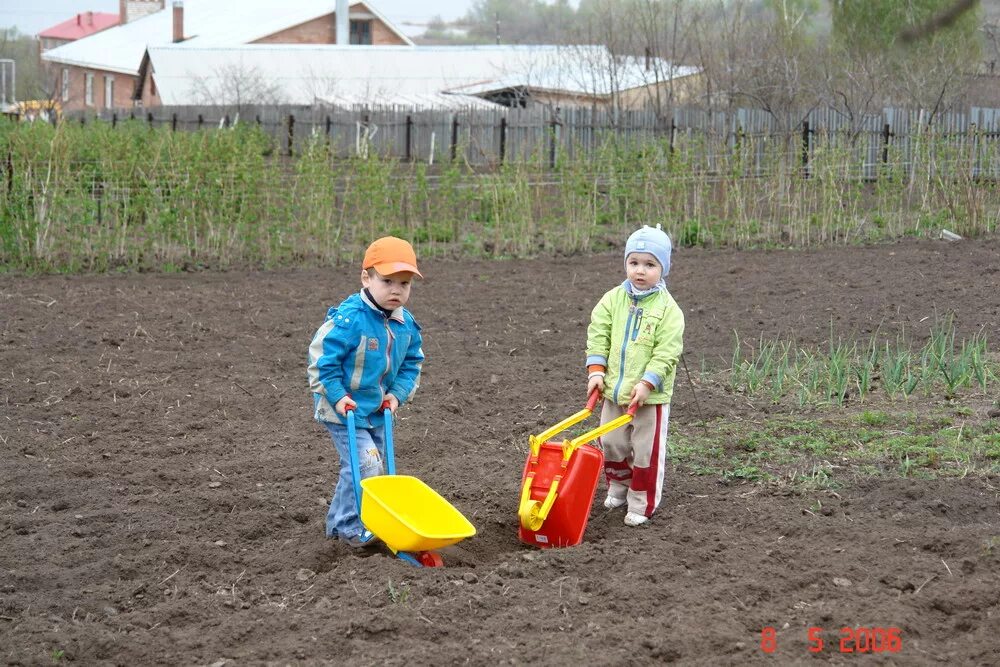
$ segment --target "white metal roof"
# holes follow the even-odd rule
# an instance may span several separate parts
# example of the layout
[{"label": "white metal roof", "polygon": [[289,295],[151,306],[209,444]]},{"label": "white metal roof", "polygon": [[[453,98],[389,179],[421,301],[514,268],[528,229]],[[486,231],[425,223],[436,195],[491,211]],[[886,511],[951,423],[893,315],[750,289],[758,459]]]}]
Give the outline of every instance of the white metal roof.
[{"label": "white metal roof", "polygon": [[[194,46],[235,46],[248,43],[319,17],[335,13],[336,0],[292,0],[288,2],[276,2],[272,0],[184,0],[184,44]],[[172,5],[168,0],[165,9],[45,52],[41,58],[53,62],[136,75],[147,48],[172,44],[173,26]],[[361,4],[411,46],[412,41],[375,8],[362,0],[350,0],[351,8]]]},{"label": "white metal roof", "polygon": [[[221,89],[237,73],[255,76],[277,90],[280,103],[309,104],[325,101],[354,104],[373,103],[413,106],[450,106],[483,103],[473,95],[520,86],[585,95],[603,96],[613,92],[664,80],[670,68],[666,62],[654,58],[647,70],[644,60],[611,58],[604,46],[431,46],[425,47],[379,46],[361,48],[332,45],[247,45],[230,48],[206,48],[187,42],[149,49],[150,64],[158,94],[163,105],[205,104],[204,91]],[[674,68],[674,77],[694,73],[696,68]]]},{"label": "white metal roof", "polygon": [[620,91],[651,85],[685,77],[700,72],[698,67],[672,65],[659,57],[646,59],[629,56],[613,56],[604,46],[569,45],[511,58],[502,72],[494,78],[469,85],[455,88],[450,91],[474,96],[523,86],[531,89],[592,96],[607,96]]}]

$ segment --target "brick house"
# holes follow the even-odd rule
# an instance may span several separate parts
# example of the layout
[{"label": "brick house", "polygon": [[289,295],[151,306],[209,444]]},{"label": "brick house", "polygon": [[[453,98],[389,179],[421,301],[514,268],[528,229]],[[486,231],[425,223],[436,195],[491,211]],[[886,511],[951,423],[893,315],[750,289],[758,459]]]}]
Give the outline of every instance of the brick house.
[{"label": "brick house", "polygon": [[120,18],[119,14],[88,11],[77,14],[74,18],[64,21],[37,34],[41,54],[42,53],[96,33],[119,24]]},{"label": "brick house", "polygon": [[[55,97],[66,110],[99,110],[142,106],[141,98],[136,99],[135,92],[147,48],[178,43],[221,48],[247,44],[304,44],[413,45],[411,41],[369,2],[358,0],[295,0],[289,3],[279,3],[272,0],[193,0],[175,1],[168,7],[166,0],[120,0],[119,25],[46,51],[41,57],[55,77]],[[337,8],[347,20],[337,21]],[[149,96],[155,100],[155,87]]]}]

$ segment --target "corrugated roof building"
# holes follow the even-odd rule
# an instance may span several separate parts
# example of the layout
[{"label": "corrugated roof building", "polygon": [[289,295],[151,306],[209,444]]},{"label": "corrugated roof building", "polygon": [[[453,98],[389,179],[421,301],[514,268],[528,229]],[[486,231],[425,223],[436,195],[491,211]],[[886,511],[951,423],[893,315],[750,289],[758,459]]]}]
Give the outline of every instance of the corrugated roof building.
[{"label": "corrugated roof building", "polygon": [[630,108],[647,107],[662,86],[696,78],[698,68],[673,66],[659,58],[614,57],[604,46],[379,46],[362,49],[325,45],[246,45],[235,47],[213,47],[187,43],[148,48],[136,94],[143,106],[272,104],[393,105],[406,107],[525,106],[531,104],[611,106]]},{"label": "corrugated roof building", "polygon": [[[281,3],[270,0],[185,0],[167,7],[165,0],[122,0],[119,25],[48,51],[41,57],[57,71],[59,95],[66,109],[95,109],[130,106],[146,49],[182,42],[198,47],[223,47],[254,43],[335,44],[340,28],[352,44],[412,45],[412,41],[369,3],[358,0],[297,0]],[[337,25],[336,10],[338,5],[349,7],[343,27]]]}]

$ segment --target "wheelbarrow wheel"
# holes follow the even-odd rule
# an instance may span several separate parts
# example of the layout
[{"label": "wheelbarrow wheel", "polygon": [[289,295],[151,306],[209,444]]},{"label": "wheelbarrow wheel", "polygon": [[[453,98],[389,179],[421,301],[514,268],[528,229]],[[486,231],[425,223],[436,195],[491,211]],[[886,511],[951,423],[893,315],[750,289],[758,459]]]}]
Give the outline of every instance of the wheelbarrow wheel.
[{"label": "wheelbarrow wheel", "polygon": [[441,567],[445,565],[440,554],[432,551],[424,551],[419,553],[418,561],[425,567]]}]

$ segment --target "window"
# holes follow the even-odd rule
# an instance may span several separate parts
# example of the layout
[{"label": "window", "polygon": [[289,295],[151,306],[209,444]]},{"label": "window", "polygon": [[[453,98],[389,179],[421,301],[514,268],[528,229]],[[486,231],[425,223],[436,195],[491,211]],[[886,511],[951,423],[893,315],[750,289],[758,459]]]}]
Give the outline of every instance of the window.
[{"label": "window", "polygon": [[150,93],[151,97],[156,97],[157,93],[155,81],[152,75],[153,74],[149,74],[150,89]]},{"label": "window", "polygon": [[114,107],[114,76],[105,76],[104,107],[110,109]]},{"label": "window", "polygon": [[69,99],[69,88],[70,74],[69,69],[63,67],[62,71],[61,84],[61,98],[63,102],[67,102]]},{"label": "window", "polygon": [[349,43],[352,45],[372,45],[371,21],[365,20],[350,20],[350,34]]},{"label": "window", "polygon": [[93,92],[94,76],[92,73],[85,73],[85,92],[84,96],[86,105],[90,106],[94,106],[94,90]]}]

